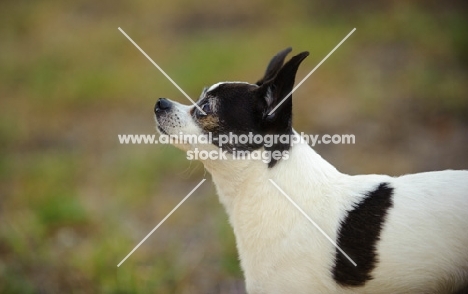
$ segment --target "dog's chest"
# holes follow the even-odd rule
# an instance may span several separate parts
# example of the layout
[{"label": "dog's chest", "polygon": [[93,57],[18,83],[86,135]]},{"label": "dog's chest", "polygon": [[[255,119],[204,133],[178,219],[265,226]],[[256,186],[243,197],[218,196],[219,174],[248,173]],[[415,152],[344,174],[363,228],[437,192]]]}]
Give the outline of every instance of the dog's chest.
[{"label": "dog's chest", "polygon": [[[330,277],[324,269],[331,268],[334,254],[334,248],[324,237],[318,234],[315,228],[268,180],[270,174],[266,174],[262,177],[252,177],[248,176],[244,182],[239,183],[223,178],[212,177],[216,184],[220,200],[225,207],[235,234],[238,251],[247,284],[263,284],[250,287],[275,287],[271,289],[280,289],[296,277],[303,275],[306,270],[311,277],[317,277],[324,282],[323,287],[329,286]],[[329,208],[327,217],[319,213],[324,207],[311,205],[304,208],[309,215],[314,215],[314,220],[318,222],[329,235],[333,237],[336,231],[337,222],[330,223],[330,219],[337,221],[338,217],[330,217],[334,210]],[[265,284],[259,281],[271,281]],[[300,287],[300,283],[296,284]]]}]

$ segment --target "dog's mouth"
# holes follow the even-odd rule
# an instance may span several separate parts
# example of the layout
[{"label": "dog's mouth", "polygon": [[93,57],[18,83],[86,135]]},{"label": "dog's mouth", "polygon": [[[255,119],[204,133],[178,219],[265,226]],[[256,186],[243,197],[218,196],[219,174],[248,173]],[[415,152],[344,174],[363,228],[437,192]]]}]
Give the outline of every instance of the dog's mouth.
[{"label": "dog's mouth", "polygon": [[161,133],[165,135],[170,135],[159,125],[161,124],[157,123],[157,128]]},{"label": "dog's mouth", "polygon": [[155,118],[157,130],[162,134],[167,135],[169,135],[169,133],[163,128],[160,120],[164,121],[164,119],[162,119],[159,115],[159,113],[155,111]]}]

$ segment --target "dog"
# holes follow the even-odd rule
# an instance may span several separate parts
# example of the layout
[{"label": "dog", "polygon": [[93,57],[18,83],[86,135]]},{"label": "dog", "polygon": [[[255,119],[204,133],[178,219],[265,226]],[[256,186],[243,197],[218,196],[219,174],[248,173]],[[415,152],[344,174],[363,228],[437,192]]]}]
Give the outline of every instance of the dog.
[{"label": "dog", "polygon": [[[212,136],[213,142],[206,144],[181,140],[173,144],[189,153],[199,149],[212,152],[219,150],[225,153],[224,160],[202,159],[205,168],[211,173],[220,201],[225,208],[234,231],[241,265],[244,274],[247,292],[252,294],[269,293],[457,293],[468,293],[468,171],[445,171],[429,172],[393,177],[385,175],[348,175],[341,173],[319,155],[303,140],[296,144],[277,142],[270,144],[230,140],[220,147],[219,142],[228,135],[285,135],[297,140],[299,135],[292,127],[292,96],[281,102],[292,91],[299,66],[309,53],[303,52],[284,62],[291,48],[287,48],[272,58],[262,78],[257,83],[235,82],[221,82],[204,89],[195,106],[187,106],[161,97],[154,107],[157,129],[164,135],[183,135]],[[269,152],[269,158],[240,160],[235,156],[237,151],[250,152]],[[289,196],[317,226],[312,225],[302,213],[288,201],[284,194]]]}]

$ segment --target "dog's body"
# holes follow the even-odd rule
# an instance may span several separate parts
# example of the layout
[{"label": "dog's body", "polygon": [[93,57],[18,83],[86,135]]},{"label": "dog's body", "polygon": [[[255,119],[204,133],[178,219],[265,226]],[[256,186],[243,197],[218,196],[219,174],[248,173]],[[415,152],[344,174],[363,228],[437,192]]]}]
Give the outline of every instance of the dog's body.
[{"label": "dog's body", "polygon": [[[340,173],[306,145],[297,145],[292,148],[289,159],[269,170],[263,162],[249,163],[231,161],[229,165],[240,164],[233,168],[206,166],[212,175],[222,202],[227,209],[236,237],[237,245],[249,293],[451,293],[456,286],[468,282],[468,200],[468,172],[458,171],[449,171],[418,174],[394,178],[382,175],[349,176]],[[360,269],[366,262],[364,248],[352,248],[353,241],[346,246],[347,241],[342,241],[341,247],[358,264],[356,269],[346,260],[342,260],[342,275],[334,278],[335,259],[340,257],[335,248],[303,215],[299,213],[275,187],[269,183],[272,178],[333,240],[337,240],[339,230],[348,213],[361,203],[366,196],[385,182],[393,189],[392,203],[376,245],[378,260],[371,279],[361,286],[352,286]],[[354,238],[364,238],[376,232],[364,232]],[[365,231],[366,223],[364,218],[360,224]]]},{"label": "dog's body", "polygon": [[[223,147],[231,152],[227,160],[205,160],[204,165],[212,175],[221,201],[226,209],[233,227],[248,293],[451,293],[468,286],[468,171],[441,171],[394,177],[379,175],[350,176],[340,173],[306,144],[277,144],[271,147],[253,144],[245,145],[230,143]],[[283,66],[284,59],[290,48],[281,52],[272,59],[263,79],[256,84],[234,82],[216,84],[203,92],[198,104],[206,114],[202,114],[196,109],[163,99],[158,102],[155,109],[159,130],[165,134],[205,134],[212,131],[216,137],[226,132],[268,134],[286,134],[298,136],[291,127],[291,97],[271,116],[267,115],[292,88],[297,67],[307,54],[298,54]],[[267,164],[260,160],[235,160],[232,155],[233,149],[250,150],[288,151],[288,159],[272,160]],[[315,226],[305,218],[269,180],[273,181],[357,264],[356,268]],[[199,145],[182,142],[177,146],[185,150],[200,148],[207,150],[218,149],[213,145]]]}]

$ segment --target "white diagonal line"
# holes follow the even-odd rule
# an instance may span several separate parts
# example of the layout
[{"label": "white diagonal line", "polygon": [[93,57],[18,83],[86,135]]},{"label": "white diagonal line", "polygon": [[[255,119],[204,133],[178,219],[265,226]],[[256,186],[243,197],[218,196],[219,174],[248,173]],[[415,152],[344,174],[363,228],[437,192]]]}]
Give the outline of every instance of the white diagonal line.
[{"label": "white diagonal line", "polygon": [[272,115],[275,110],[287,99],[296,91],[299,86],[301,86],[304,81],[309,78],[310,75],[326,60],[327,60],[330,55],[350,36],[356,29],[355,27],[340,43],[336,46],[335,47],[321,62],[306,75],[306,77],[301,80],[286,97],[284,97],[282,101],[276,105],[276,107],[268,113],[268,115]]},{"label": "white diagonal line", "polygon": [[116,266],[118,267],[132,254],[133,254],[135,250],[139,248],[141,244],[147,240],[150,236],[152,234],[163,224],[172,213],[180,207],[180,205],[184,203],[186,199],[188,199],[195,191],[206,179],[204,179],[184,198],[168,215],[148,234],[130,253]]},{"label": "white diagonal line", "polygon": [[182,89],[164,72],[162,68],[151,59],[134,41],[119,27],[118,29],[135,47],[153,64],[170,82],[196,107],[205,115],[207,115],[206,114]]},{"label": "white diagonal line", "polygon": [[357,266],[357,264],[339,247],[322,229],[304,212],[287,194],[271,179],[268,180],[288,199],[307,219],[325,236],[342,254],[355,266]]}]

